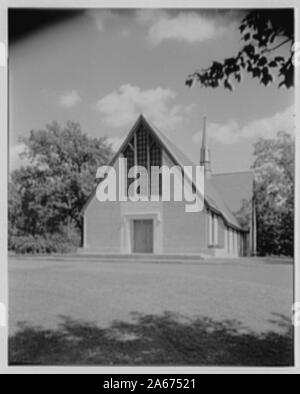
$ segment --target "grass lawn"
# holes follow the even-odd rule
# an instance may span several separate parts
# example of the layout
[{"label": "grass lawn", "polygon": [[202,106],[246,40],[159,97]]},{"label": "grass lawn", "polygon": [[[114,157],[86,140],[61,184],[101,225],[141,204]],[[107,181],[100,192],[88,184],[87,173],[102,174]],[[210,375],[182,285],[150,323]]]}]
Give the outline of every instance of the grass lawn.
[{"label": "grass lawn", "polygon": [[290,313],[293,300],[292,285],[293,266],[285,262],[273,264],[264,260],[257,260],[208,261],[202,264],[157,264],[122,262],[96,262],[84,258],[74,261],[19,258],[11,257],[9,263],[9,322],[10,326],[9,361],[11,365],[193,365],[287,366],[293,364],[293,340]]}]

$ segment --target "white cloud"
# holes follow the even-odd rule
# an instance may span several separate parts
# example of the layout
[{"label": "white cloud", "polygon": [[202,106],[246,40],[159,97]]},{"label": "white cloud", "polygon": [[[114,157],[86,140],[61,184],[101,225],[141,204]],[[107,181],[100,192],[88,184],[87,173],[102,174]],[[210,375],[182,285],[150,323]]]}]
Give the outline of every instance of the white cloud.
[{"label": "white cloud", "polygon": [[227,24],[219,17],[214,17],[194,12],[188,11],[177,13],[168,13],[164,11],[154,11],[144,10],[137,13],[137,18],[141,23],[149,25],[148,36],[149,41],[154,45],[158,45],[165,40],[175,40],[192,44],[209,40],[223,35],[232,25],[231,21],[227,20]]},{"label": "white cloud", "polygon": [[70,90],[72,91],[67,91],[62,93],[59,97],[59,105],[65,108],[71,108],[75,106],[82,101],[82,100],[78,92],[74,90]]},{"label": "white cloud", "polygon": [[192,111],[193,106],[189,105],[185,106],[184,105],[174,104],[176,93],[170,89],[166,89],[159,87],[147,90],[141,90],[141,88],[128,84],[122,86],[117,90],[100,99],[97,103],[97,108],[101,114],[103,122],[114,128],[118,128],[130,125],[135,121],[140,114],[142,114],[156,125],[167,130],[174,128]]},{"label": "white cloud", "polygon": [[[231,145],[236,143],[243,139],[256,139],[260,137],[269,138],[274,138],[279,131],[284,131],[289,133],[293,133],[295,124],[294,121],[294,106],[285,109],[284,111],[276,113],[270,117],[254,120],[242,127],[236,120],[230,120],[226,123],[222,124],[216,123],[208,123],[208,133],[211,138],[225,145]],[[202,130],[193,136],[193,140],[198,143],[201,141],[202,135]]]},{"label": "white cloud", "polygon": [[87,11],[87,15],[94,21],[99,32],[103,32],[104,29],[108,22],[112,21],[115,16],[114,12],[113,12],[109,10],[102,10],[100,9],[96,10],[92,9]]}]

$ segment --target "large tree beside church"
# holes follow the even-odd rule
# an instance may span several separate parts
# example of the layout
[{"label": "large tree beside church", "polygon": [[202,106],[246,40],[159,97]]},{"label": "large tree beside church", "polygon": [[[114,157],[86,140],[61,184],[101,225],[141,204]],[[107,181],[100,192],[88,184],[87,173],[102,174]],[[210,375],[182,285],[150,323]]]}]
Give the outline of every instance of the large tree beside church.
[{"label": "large tree beside church", "polygon": [[67,122],[64,126],[54,122],[41,130],[31,131],[29,137],[21,140],[27,147],[22,155],[29,164],[16,170],[10,175],[9,194],[9,248],[25,252],[49,252],[59,250],[59,245],[68,247],[72,242],[78,245],[81,231],[81,217],[80,212],[94,185],[95,176],[98,166],[107,163],[113,153],[105,138],[91,138],[82,132],[79,123]]},{"label": "large tree beside church", "polygon": [[294,168],[295,148],[294,137],[281,131],[275,139],[267,139],[261,138],[255,145],[255,161],[253,166],[255,173],[255,197],[257,213],[258,249],[258,253],[263,255],[267,254],[272,255],[287,255],[292,256],[294,251],[294,195],[295,173]]},{"label": "large tree beside church", "polygon": [[[276,138],[261,138],[254,144],[254,155],[255,159],[252,167],[254,171],[255,177],[254,200],[256,212],[257,226],[257,251],[258,255],[282,255],[293,256],[294,250],[294,202],[295,168],[294,164],[295,154],[295,144],[294,137],[290,134],[283,132],[279,132]],[[252,217],[252,201],[244,200],[241,209],[235,214],[241,225],[246,228],[250,228]]]}]

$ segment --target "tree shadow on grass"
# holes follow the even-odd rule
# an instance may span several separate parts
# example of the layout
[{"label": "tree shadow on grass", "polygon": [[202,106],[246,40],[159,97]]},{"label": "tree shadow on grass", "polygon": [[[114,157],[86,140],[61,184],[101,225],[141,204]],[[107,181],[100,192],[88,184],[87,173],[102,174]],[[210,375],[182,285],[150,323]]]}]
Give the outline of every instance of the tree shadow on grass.
[{"label": "tree shadow on grass", "polygon": [[[220,366],[290,366],[294,364],[293,351],[293,332],[291,326],[286,323],[286,334],[271,332],[261,335],[247,331],[238,321],[228,321],[218,322],[205,317],[192,320],[173,313],[166,313],[161,316],[134,314],[132,323],[117,321],[107,328],[99,328],[96,324],[75,320],[62,316],[60,326],[54,330],[49,330],[38,327],[32,327],[25,323],[19,324],[19,331],[9,339],[9,365],[159,365]],[[284,318],[276,315],[276,322],[284,325]]]}]

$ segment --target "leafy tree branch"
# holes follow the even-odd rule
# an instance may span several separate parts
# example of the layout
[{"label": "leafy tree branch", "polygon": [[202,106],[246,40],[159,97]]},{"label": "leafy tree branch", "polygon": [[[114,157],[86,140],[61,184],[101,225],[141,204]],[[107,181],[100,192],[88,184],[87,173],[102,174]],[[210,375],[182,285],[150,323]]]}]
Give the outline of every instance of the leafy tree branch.
[{"label": "leafy tree branch", "polygon": [[[227,58],[223,61],[214,61],[210,67],[195,72],[186,78],[186,85],[190,87],[197,83],[204,87],[210,87],[215,88],[221,86],[231,91],[233,90],[234,82],[241,82],[244,74],[248,73],[254,78],[258,79],[264,86],[269,86],[275,79],[275,75],[279,80],[279,87],[293,88],[294,84],[294,67],[293,62],[294,52],[293,48],[294,40],[294,14],[292,9],[283,9],[281,10],[258,10],[250,11],[242,21],[239,27],[239,30],[244,44],[241,50],[234,56]],[[280,53],[277,50],[282,49]]]}]

